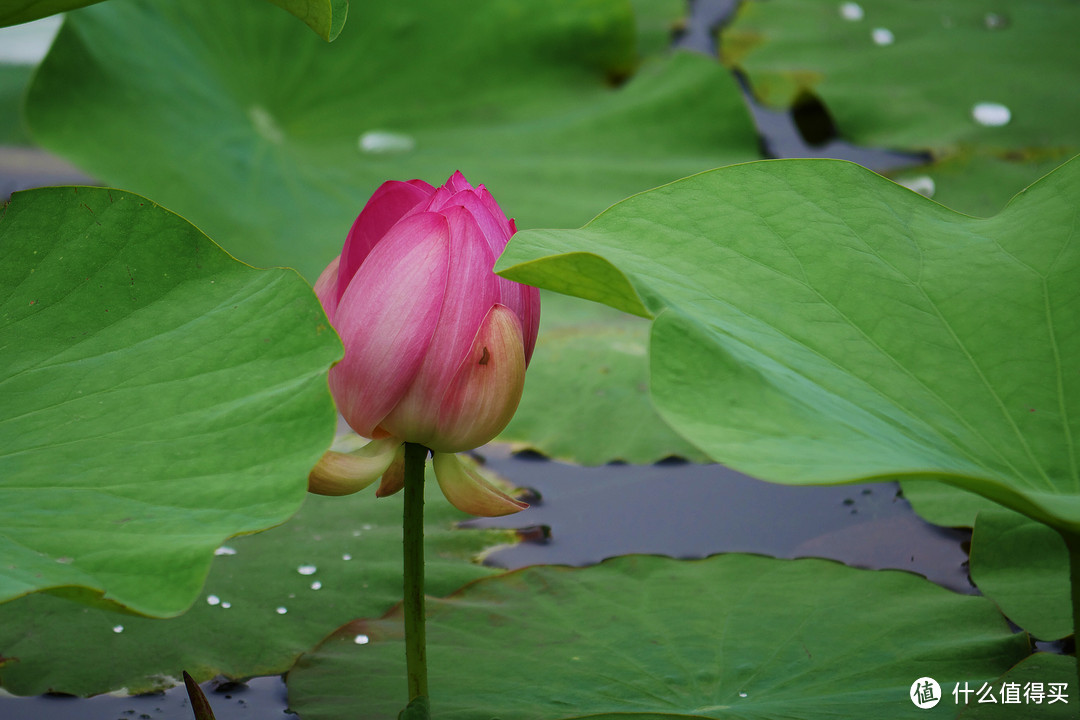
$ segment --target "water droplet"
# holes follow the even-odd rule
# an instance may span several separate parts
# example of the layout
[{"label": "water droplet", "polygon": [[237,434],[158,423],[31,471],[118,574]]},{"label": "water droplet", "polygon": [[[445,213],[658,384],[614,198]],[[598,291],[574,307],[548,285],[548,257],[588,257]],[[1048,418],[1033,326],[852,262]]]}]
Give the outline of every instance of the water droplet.
[{"label": "water droplet", "polygon": [[360,537],[361,535],[361,531],[357,530],[354,530],[352,533],[353,537]]},{"label": "water droplet", "polygon": [[874,43],[880,46],[884,46],[891,45],[895,39],[893,33],[886,28],[875,28],[872,32],[872,38]]},{"label": "water droplet", "polygon": [[738,696],[744,698],[748,696],[749,695],[745,692],[740,692]]},{"label": "water droplet", "polygon": [[994,30],[1007,28],[1009,24],[1008,18],[1004,15],[992,12],[986,14],[984,18],[984,22],[987,29]]},{"label": "water droplet", "polygon": [[972,110],[972,116],[979,124],[990,127],[998,127],[1003,126],[1009,123],[1011,119],[1011,113],[1008,107],[999,103],[987,102],[983,102],[975,105]]},{"label": "water droplet", "polygon": [[259,135],[266,140],[275,144],[280,144],[283,142],[285,135],[272,114],[265,108],[259,105],[253,105],[248,110],[248,116],[254,128]]},{"label": "water droplet", "polygon": [[319,581],[315,581],[310,585],[311,589],[316,590],[317,590],[321,589],[322,585],[323,584]]},{"label": "water droplet", "polygon": [[864,12],[862,8],[858,3],[852,2],[843,2],[840,7],[840,13],[843,18],[850,21],[857,21],[862,20],[864,16]]},{"label": "water droplet", "polygon": [[317,567],[314,565],[302,565],[297,568],[298,573],[306,576],[314,574],[317,570]]},{"label": "water droplet", "polygon": [[369,641],[369,637],[363,634],[359,634],[354,638],[354,642],[359,645],[367,644]]},{"label": "water droplet", "polygon": [[927,175],[922,175],[914,177],[900,179],[896,180],[899,184],[926,197],[933,197],[936,190],[936,185],[933,179]]},{"label": "water droplet", "polygon": [[359,147],[361,151],[371,154],[386,154],[406,152],[413,150],[416,144],[414,138],[405,134],[380,130],[373,130],[363,133],[359,138]]},{"label": "water droplet", "polygon": [[230,556],[236,554],[236,549],[226,546],[221,546],[214,551],[214,556]]},{"label": "water droplet", "polygon": [[208,595],[206,599],[207,603],[212,606],[220,605],[221,601],[219,597],[215,595]]},{"label": "water droplet", "polygon": [[117,625],[112,628],[114,633],[119,633],[123,632],[124,628],[122,625]]},{"label": "water droplet", "polygon": [[373,526],[369,524],[365,524],[363,525],[362,526],[362,530],[367,531],[373,530]]},{"label": "water droplet", "polygon": [[276,613],[280,615],[286,614],[288,612],[286,607],[282,606],[280,606],[276,608]]},{"label": "water droplet", "polygon": [[220,606],[225,609],[231,608],[231,603],[227,601],[223,602],[222,602]]},{"label": "water droplet", "polygon": [[346,561],[348,561],[352,559],[352,558],[351,554],[346,553],[342,555],[342,559]]}]

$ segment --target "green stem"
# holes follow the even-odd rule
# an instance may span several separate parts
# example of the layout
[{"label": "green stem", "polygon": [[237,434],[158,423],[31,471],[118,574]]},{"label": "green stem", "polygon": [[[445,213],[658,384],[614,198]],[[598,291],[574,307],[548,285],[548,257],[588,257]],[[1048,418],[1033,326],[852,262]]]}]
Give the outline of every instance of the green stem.
[{"label": "green stem", "polygon": [[405,443],[404,480],[404,493],[405,501],[403,525],[404,574],[404,618],[409,701],[428,696],[426,653],[423,536],[424,531],[423,520],[425,467],[428,451],[424,446],[413,443]]},{"label": "green stem", "polygon": [[[1078,631],[1080,627],[1080,535],[1057,528],[1064,540],[1069,551],[1070,565],[1070,580],[1074,634],[1074,644],[1080,648],[1080,635]],[[1074,652],[1078,660],[1078,672],[1076,690],[1080,692],[1080,649]]]}]

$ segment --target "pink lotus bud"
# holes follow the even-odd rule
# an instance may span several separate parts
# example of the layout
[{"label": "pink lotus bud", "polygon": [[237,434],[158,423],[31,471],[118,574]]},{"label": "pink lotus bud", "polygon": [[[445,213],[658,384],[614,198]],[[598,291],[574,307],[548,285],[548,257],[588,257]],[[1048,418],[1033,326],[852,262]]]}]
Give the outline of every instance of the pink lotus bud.
[{"label": "pink lotus bud", "polygon": [[539,322],[539,290],[500,278],[491,269],[516,228],[482,185],[474,188],[457,171],[438,189],[420,180],[385,182],[373,195],[353,225],[340,256],[329,265],[315,284],[315,291],[345,346],[345,358],[330,371],[330,387],[340,412],[358,434],[372,438],[390,438],[422,444],[436,452],[451,453],[474,448],[494,438],[510,420],[520,399],[526,367],[534,349]]}]

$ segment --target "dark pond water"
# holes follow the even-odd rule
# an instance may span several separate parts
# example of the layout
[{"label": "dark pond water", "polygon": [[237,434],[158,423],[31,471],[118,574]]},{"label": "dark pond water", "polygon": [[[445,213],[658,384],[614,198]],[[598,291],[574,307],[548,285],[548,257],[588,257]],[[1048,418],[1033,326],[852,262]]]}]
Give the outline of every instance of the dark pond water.
[{"label": "dark pond water", "polygon": [[[488,447],[483,452],[492,467],[518,485],[536,489],[542,499],[525,512],[509,518],[471,521],[470,526],[526,528],[527,541],[490,556],[489,564],[511,569],[532,564],[589,565],[610,556],[646,552],[690,559],[723,552],[750,552],[786,558],[822,557],[869,569],[893,568],[915,572],[959,593],[975,592],[967,577],[965,548],[971,533],[932,526],[917,517],[892,483],[831,487],[797,488],[763,483],[722,467],[669,463],[643,467],[619,465],[582,468],[531,457],[511,457],[506,448]],[[761,108],[747,98],[762,136],[763,152],[770,157],[839,157],[879,170],[920,163],[922,158],[880,150],[857,148],[838,139],[822,108],[810,108],[800,117]],[[0,720],[188,720],[193,716],[183,687],[160,694],[136,697],[101,696],[89,699],[62,697],[18,698],[0,696]],[[263,677],[243,683],[216,681],[202,685],[219,720],[278,718],[288,715],[285,686],[279,677]],[[49,184],[90,182],[63,162],[29,150],[0,148],[0,198],[15,190]],[[701,0],[691,4],[691,15],[674,46],[715,53],[714,29],[733,11],[735,0]]]}]

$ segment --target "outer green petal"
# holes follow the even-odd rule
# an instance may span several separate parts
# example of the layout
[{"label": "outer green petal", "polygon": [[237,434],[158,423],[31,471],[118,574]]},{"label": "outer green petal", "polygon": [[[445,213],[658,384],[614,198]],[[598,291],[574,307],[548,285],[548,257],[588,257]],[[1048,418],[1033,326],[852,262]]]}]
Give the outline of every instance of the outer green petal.
[{"label": "outer green petal", "polygon": [[514,499],[495,487],[474,469],[468,467],[456,454],[435,452],[433,456],[433,466],[437,480],[447,500],[457,508],[472,515],[492,517],[508,515],[527,508],[528,504]]}]

